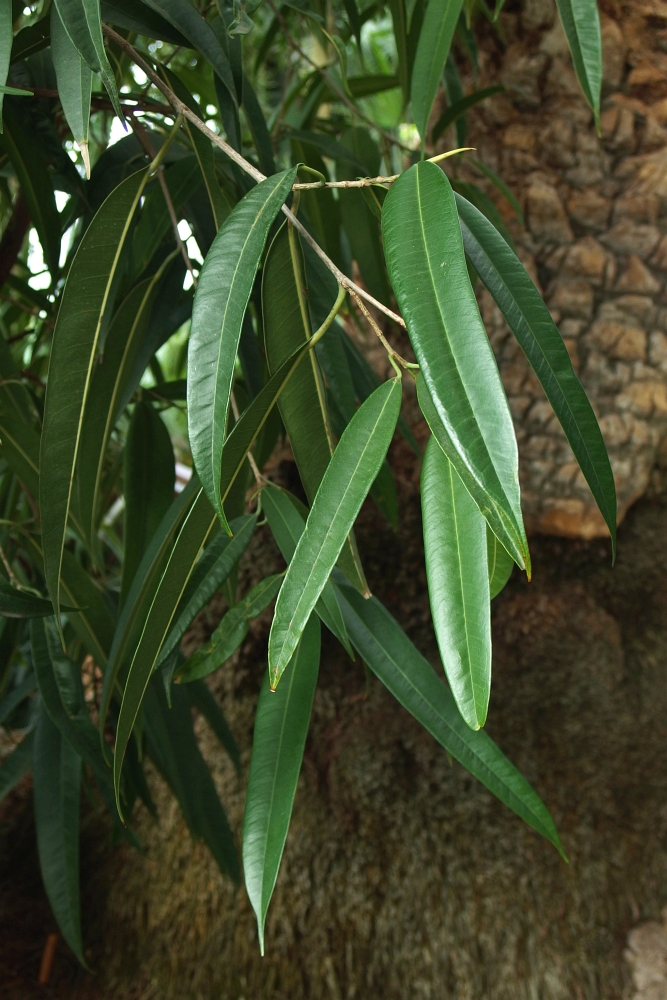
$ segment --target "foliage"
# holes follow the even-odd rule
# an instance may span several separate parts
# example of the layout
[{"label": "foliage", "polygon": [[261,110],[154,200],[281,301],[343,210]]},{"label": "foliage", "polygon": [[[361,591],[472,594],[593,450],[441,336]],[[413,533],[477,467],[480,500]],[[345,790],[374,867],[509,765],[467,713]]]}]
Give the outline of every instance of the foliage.
[{"label": "foliage", "polygon": [[[138,800],[154,812],[144,765],[150,759],[175,793],[193,836],[206,841],[224,873],[240,878],[236,843],[193,731],[193,710],[205,718],[238,769],[241,757],[219,706],[203,680],[239,648],[253,619],[276,599],[249,773],[242,852],[245,879],[264,947],[264,921],[285,845],[318,673],[321,623],[371,670],[450,754],[562,852],[555,826],[537,794],[483,731],[491,685],[490,601],[506,583],[514,563],[531,573],[520,501],[517,446],[508,405],[470,280],[477,275],[495,299],[545,389],[615,541],[615,486],[599,427],[555,325],[514,251],[493,203],[478,187],[449,179],[432,144],[453,133],[464,146],[467,110],[499,88],[464,93],[457,66],[476,57],[476,27],[499,18],[484,0],[358,2],[221,0],[198,6],[187,0],[45,0],[27,7],[0,0],[0,95],[4,102],[0,155],[0,509],[0,722],[17,740],[0,768],[0,797],[32,769],[41,870],[56,919],[72,950],[85,962],[78,903],[78,819],[81,785],[103,797],[120,835],[135,841],[129,823]],[[417,446],[400,410],[404,380],[417,380],[417,398],[432,433],[423,462],[422,497],[429,596],[447,687],[368,588],[354,537],[354,521],[369,494],[391,524],[398,522],[396,490],[386,453],[396,430]],[[558,0],[583,92],[599,118],[599,21],[594,0]],[[236,571],[259,523],[267,523],[288,567],[239,596]],[[230,607],[210,641],[186,659],[179,646],[194,618],[221,588]],[[308,505],[270,482],[270,458],[283,437],[289,440]],[[382,384],[354,340],[358,325],[369,324],[385,347],[396,375]],[[397,328],[406,328],[417,363],[406,361],[389,343]],[[175,454],[194,474],[175,495]],[[486,165],[478,167],[518,209],[516,198]],[[448,103],[433,122],[441,86]]]}]

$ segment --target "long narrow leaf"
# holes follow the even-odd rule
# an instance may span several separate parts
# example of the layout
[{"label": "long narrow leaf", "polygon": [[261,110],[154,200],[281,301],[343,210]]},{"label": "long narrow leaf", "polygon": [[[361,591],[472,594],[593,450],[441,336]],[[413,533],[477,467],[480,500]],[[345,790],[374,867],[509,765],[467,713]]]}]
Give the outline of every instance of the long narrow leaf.
[{"label": "long narrow leaf", "polygon": [[[0,86],[4,87],[6,84],[11,58],[13,38],[12,21],[12,0],[0,0]],[[0,92],[0,132],[2,132],[2,112],[4,93]]]},{"label": "long narrow leaf", "polygon": [[276,687],[294,651],[305,626],[321,594],[364,500],[385,456],[394,433],[401,403],[401,378],[395,378],[385,383],[361,406],[344,432],[330,462],[316,495],[302,535],[290,564],[277,601],[269,641],[269,673],[272,689]]},{"label": "long narrow leaf", "polygon": [[559,331],[532,280],[516,255],[486,218],[464,198],[456,195],[465,251],[481,279],[492,295],[535,372],[559,420],[611,534],[614,551],[616,542],[616,494],[613,474],[602,435],[592,407],[572,366],[569,354]]},{"label": "long narrow leaf", "polygon": [[269,178],[256,187],[236,206],[219,231],[202,269],[193,307],[192,331],[188,359],[188,404],[190,440],[194,462],[209,500],[222,522],[226,526],[220,487],[220,472],[233,374],[244,315],[269,230],[294,181],[297,169],[293,168]]},{"label": "long narrow leaf", "polygon": [[92,71],[69,38],[55,4],[51,10],[51,51],[57,81],[58,91],[64,114],[74,139],[82,154],[88,177],[90,176],[90,162],[88,150],[89,124],[91,101]]},{"label": "long narrow leaf", "polygon": [[594,113],[596,124],[599,130],[601,89],[602,85],[602,46],[600,21],[597,0],[556,0],[559,13],[565,32],[576,72],[585,97]]},{"label": "long narrow leaf", "polygon": [[428,123],[442,73],[447,58],[464,0],[429,0],[421,29],[412,73],[411,94],[414,119],[424,145]]},{"label": "long narrow leaf", "polygon": [[147,177],[147,171],[143,170],[132,175],[115,188],[101,207],[85,233],[70,269],[53,335],[40,455],[40,506],[46,582],[55,609],[60,605],[60,576],[65,533],[72,496],[73,476],[79,447],[82,421],[91,380],[102,321],[131,219]]},{"label": "long narrow leaf", "polygon": [[422,505],[426,567],[430,604],[441,658],[456,704],[467,724],[475,731],[484,725],[488,711],[491,677],[491,637],[489,571],[487,551],[486,522],[455,470],[435,440],[431,438],[427,447],[422,472]]},{"label": "long narrow leaf", "polygon": [[273,692],[266,676],[260,695],[255,722],[253,745],[244,816],[242,854],[246,888],[257,918],[260,948],[264,955],[264,928],[267,910],[277,877],[287,835],[306,739],[319,668],[320,650],[320,631],[317,617],[310,617],[291,662],[286,679],[277,691]]},{"label": "long narrow leaf", "polygon": [[491,526],[521,568],[529,568],[529,556],[521,508],[518,475],[518,451],[510,412],[496,363],[468,275],[453,190],[443,171],[433,163],[423,162],[410,168],[393,186],[383,205],[383,235],[391,279],[421,369],[420,402],[433,432]]},{"label": "long narrow leaf", "polygon": [[101,24],[100,0],[54,0],[60,18],[71,41],[92,72],[99,74],[112,102],[115,111],[120,119],[125,120],[120,105],[114,77],[106,53]]},{"label": "long narrow leaf", "polygon": [[393,695],[434,737],[442,746],[497,797],[563,853],[559,837],[549,812],[533,789],[484,731],[473,732],[461,717],[451,694],[390,614],[375,597],[365,602],[342,577],[336,574],[336,586],[351,639],[363,659]]}]

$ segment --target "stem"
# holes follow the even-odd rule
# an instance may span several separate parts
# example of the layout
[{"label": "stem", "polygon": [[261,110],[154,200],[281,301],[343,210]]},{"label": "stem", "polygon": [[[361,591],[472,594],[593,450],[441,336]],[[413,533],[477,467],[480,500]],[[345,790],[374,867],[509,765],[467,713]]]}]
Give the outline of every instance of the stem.
[{"label": "stem", "polygon": [[391,362],[394,357],[406,370],[417,368],[420,366],[410,363],[397,352],[386,339],[381,330],[361,299],[352,291],[351,295],[376,334],[387,351]]},{"label": "stem", "polygon": [[[183,103],[152,69],[131,44],[106,25],[102,25],[104,33],[126,52],[167,99],[175,110],[199,129],[212,142],[225,152],[227,156],[249,175],[259,183],[266,179],[264,174],[209,128],[205,124],[187,105]],[[286,205],[282,205],[283,212],[344,288],[363,298],[404,328],[406,324],[401,317],[378,301],[362,288],[357,285],[335,265]]]},{"label": "stem", "polygon": [[[358,178],[354,180],[347,180],[328,182],[316,182],[294,183],[292,190],[296,191],[309,190],[316,190],[324,188],[336,188],[340,189],[369,187],[375,185],[384,185],[394,183],[402,174],[394,174],[396,175]],[[428,159],[427,162],[435,163],[458,154],[468,151],[474,151],[475,147],[463,147],[450,150]],[[302,164],[301,169],[305,169]]]}]

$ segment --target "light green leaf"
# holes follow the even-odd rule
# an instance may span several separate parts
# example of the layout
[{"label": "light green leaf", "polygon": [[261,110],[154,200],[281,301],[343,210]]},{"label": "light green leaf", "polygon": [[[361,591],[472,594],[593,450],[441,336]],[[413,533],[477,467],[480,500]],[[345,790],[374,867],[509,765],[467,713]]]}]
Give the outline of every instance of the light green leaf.
[{"label": "light green leaf", "polygon": [[486,523],[460,478],[435,439],[431,438],[426,450],[422,472],[421,489],[426,569],[431,610],[443,666],[459,711],[470,728],[476,730],[485,724],[488,709],[491,679],[491,628]]},{"label": "light green leaf", "polygon": [[491,600],[502,591],[509,580],[515,563],[487,524],[486,528],[489,584]]},{"label": "light green leaf", "polygon": [[13,39],[13,29],[12,0],[0,0],[0,84],[3,88],[0,92],[0,132],[2,132],[2,110],[4,93],[15,88],[6,88],[6,84],[11,58]]},{"label": "light green leaf", "polygon": [[194,463],[211,504],[225,526],[226,520],[222,504],[220,477],[222,451],[226,433],[230,395],[243,318],[269,230],[295,179],[296,167],[269,178],[255,187],[236,206],[219,231],[203,265],[193,306],[192,329],[188,359],[188,406],[190,439]]},{"label": "light green leaf", "polygon": [[46,583],[55,608],[60,605],[60,576],[65,533],[73,493],[73,478],[80,442],[82,421],[92,377],[102,321],[112,288],[121,253],[134,211],[147,177],[147,170],[142,170],[132,175],[116,187],[100,208],[85,233],[69,271],[53,335],[40,455],[40,505]]},{"label": "light green leaf", "polygon": [[47,169],[42,146],[12,101],[7,101],[4,107],[3,135],[0,141],[0,150],[4,149],[10,161],[22,190],[32,223],[37,231],[44,254],[45,261],[53,279],[58,276],[61,238],[61,225],[50,175]]},{"label": "light green leaf", "polygon": [[246,597],[227,612],[207,643],[195,652],[178,672],[178,677],[183,684],[202,679],[216,670],[234,654],[248,634],[250,621],[258,616],[274,599],[282,583],[283,575],[277,574],[265,578],[250,591]]},{"label": "light green leaf", "polygon": [[443,69],[447,59],[462,7],[462,0],[429,0],[420,33],[411,79],[411,95],[414,120],[424,145],[428,123]]},{"label": "light green leaf", "polygon": [[453,190],[443,171],[433,163],[423,162],[410,168],[393,186],[383,205],[383,234],[390,276],[421,370],[418,386],[420,404],[433,432],[490,525],[522,569],[529,566],[529,554],[521,510],[518,474],[518,451],[510,412],[496,363],[468,275]]},{"label": "light green leaf", "polygon": [[[267,484],[262,491],[262,508],[283,557],[288,564],[291,560],[304,529],[308,512],[307,508],[297,509],[298,500],[272,484]],[[336,595],[331,582],[327,581],[315,609],[322,621],[343,646],[350,656],[354,658]]]},{"label": "light green leaf", "polygon": [[119,118],[124,122],[124,116],[120,105],[114,77],[107,58],[101,24],[100,0],[53,0],[66,32],[81,57],[92,71],[100,76]]},{"label": "light green leaf", "polygon": [[231,521],[230,527],[233,533],[231,538],[222,532],[217,535],[204,552],[191,577],[177,609],[174,622],[160,652],[158,666],[164,663],[178,645],[197,614],[201,611],[229,576],[248,546],[253,535],[257,521],[257,515],[248,515]]},{"label": "light green leaf", "polygon": [[79,887],[79,806],[81,775],[81,759],[63,738],[40,701],[38,711],[33,750],[34,803],[39,863],[46,892],[61,933],[81,963],[86,965],[82,948]]},{"label": "light green leaf", "polygon": [[546,807],[527,781],[505,756],[484,731],[472,731],[464,722],[449,691],[390,614],[375,597],[365,600],[336,572],[336,585],[350,638],[364,661],[394,696],[452,756],[504,803],[555,846],[560,853],[565,857],[554,823]]},{"label": "light green leaf", "polygon": [[88,150],[89,124],[91,100],[92,72],[68,36],[54,3],[51,10],[51,50],[58,88],[58,93],[66,119],[74,139],[82,154],[88,178],[90,176],[90,162]]},{"label": "light green leaf", "polygon": [[561,335],[532,280],[518,258],[487,219],[464,198],[456,196],[465,250],[479,276],[492,295],[535,372],[555,412],[610,531],[614,553],[616,542],[616,495],[614,478],[605,445],[595,414],[583,388],[573,369],[570,357]]},{"label": "light green leaf", "polygon": [[294,651],[305,626],[321,594],[364,500],[385,456],[395,429],[401,403],[401,378],[394,378],[380,386],[359,409],[344,432],[332,457],[313,502],[304,530],[290,564],[278,598],[269,639],[269,672],[272,689],[276,687]]},{"label": "light green leaf", "polygon": [[601,29],[597,0],[556,0],[559,13],[567,39],[577,76],[587,101],[594,113],[596,125],[599,131],[600,125],[600,105],[602,81],[602,52]]},{"label": "light green leaf", "polygon": [[264,955],[264,929],[266,914],[277,877],[287,835],[306,739],[319,668],[320,650],[320,628],[316,617],[310,617],[291,661],[287,676],[276,692],[272,691],[266,676],[261,692],[257,710],[243,824],[242,852],[246,889],[257,918],[260,948]]},{"label": "light green leaf", "polygon": [[[275,371],[304,338],[312,341],[302,254],[297,234],[285,223],[271,243],[264,267],[262,283],[262,303],[265,346],[269,371]],[[280,397],[279,407],[306,496],[312,502],[330,460],[334,443],[327,410],[325,388],[315,352],[311,352],[305,363],[301,365]],[[353,534],[344,544],[341,559],[341,567],[362,593],[368,590],[355,541]]]}]

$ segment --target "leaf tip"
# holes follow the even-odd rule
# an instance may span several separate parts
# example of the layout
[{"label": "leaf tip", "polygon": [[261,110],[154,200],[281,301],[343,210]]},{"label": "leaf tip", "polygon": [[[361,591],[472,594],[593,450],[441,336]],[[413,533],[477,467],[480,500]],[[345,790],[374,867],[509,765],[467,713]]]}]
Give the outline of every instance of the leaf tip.
[{"label": "leaf tip", "polygon": [[91,170],[88,141],[76,142],[76,144],[82,156],[87,180],[90,180],[91,174]]}]

